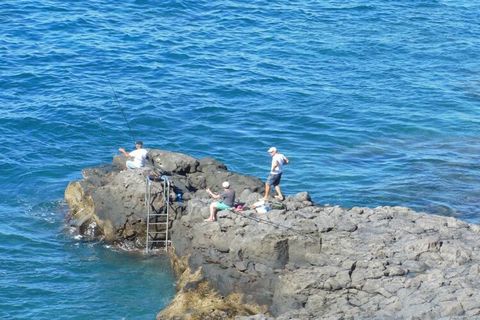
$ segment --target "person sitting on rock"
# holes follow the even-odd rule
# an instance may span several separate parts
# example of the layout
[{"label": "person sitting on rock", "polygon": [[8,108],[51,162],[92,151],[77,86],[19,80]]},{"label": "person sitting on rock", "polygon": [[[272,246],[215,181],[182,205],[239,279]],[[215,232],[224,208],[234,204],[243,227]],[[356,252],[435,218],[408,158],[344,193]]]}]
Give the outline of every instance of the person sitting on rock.
[{"label": "person sitting on rock", "polygon": [[143,142],[138,140],[135,144],[136,150],[130,152],[130,153],[126,152],[124,148],[120,148],[118,149],[125,157],[129,158],[133,158],[133,160],[128,160],[126,161],[126,165],[128,169],[134,169],[144,167],[147,155],[147,150],[143,148]]},{"label": "person sitting on rock", "polygon": [[217,220],[216,216],[218,211],[230,209],[234,205],[235,197],[235,190],[230,189],[230,185],[228,181],[221,183],[224,190],[221,194],[214,193],[208,188],[206,189],[207,193],[212,197],[216,199],[222,199],[219,201],[215,201],[211,203],[210,208],[210,214],[209,218],[203,221],[208,221],[212,222]]}]

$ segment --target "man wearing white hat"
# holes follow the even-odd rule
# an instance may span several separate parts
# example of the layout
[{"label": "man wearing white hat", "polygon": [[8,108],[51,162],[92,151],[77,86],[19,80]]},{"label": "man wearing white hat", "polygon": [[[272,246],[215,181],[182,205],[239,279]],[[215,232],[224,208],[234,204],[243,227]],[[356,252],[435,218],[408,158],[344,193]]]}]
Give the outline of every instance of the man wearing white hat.
[{"label": "man wearing white hat", "polygon": [[206,189],[207,193],[212,197],[220,201],[215,201],[211,203],[210,208],[210,214],[209,218],[203,221],[208,221],[212,222],[217,220],[216,213],[217,215],[217,211],[230,209],[234,205],[235,197],[235,190],[230,189],[230,185],[228,181],[224,181],[222,184],[224,191],[220,194],[213,193],[209,188]]},{"label": "man wearing white hat", "polygon": [[280,184],[281,178],[283,171],[283,165],[288,164],[289,162],[288,158],[283,155],[277,151],[276,147],[269,147],[268,152],[272,158],[271,169],[265,185],[265,191],[264,200],[268,200],[270,193],[271,186],[274,186],[275,190],[277,194],[275,198],[282,201],[284,197],[281,191]]}]

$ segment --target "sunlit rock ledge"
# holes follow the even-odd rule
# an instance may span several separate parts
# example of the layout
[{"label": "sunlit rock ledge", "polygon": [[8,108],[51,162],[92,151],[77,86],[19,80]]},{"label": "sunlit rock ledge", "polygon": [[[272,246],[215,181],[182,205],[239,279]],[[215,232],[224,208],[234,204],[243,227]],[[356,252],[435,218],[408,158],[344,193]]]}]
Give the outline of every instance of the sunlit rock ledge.
[{"label": "sunlit rock ledge", "polygon": [[[144,249],[146,228],[145,179],[154,169],[168,175],[175,185],[169,205],[171,210],[171,260],[178,276],[177,295],[169,306],[157,315],[157,319],[438,319],[480,317],[480,302],[479,227],[456,219],[415,212],[405,207],[350,208],[315,205],[306,192],[287,197],[280,208],[260,215],[253,208],[237,213],[226,211],[220,212],[218,222],[206,222],[210,200],[205,190],[206,186],[220,192],[222,182],[228,180],[235,190],[239,201],[251,205],[262,197],[263,185],[260,179],[228,171],[225,165],[213,159],[196,159],[187,155],[160,150],[149,150],[149,169],[124,171],[124,159],[116,157],[112,164],[83,170],[83,180],[71,182],[64,193],[70,209],[70,221],[85,238],[113,243],[124,248]],[[154,184],[153,206],[160,209],[164,204],[161,195],[163,191],[162,183]],[[183,195],[183,203],[175,202],[174,195],[180,191]]]}]

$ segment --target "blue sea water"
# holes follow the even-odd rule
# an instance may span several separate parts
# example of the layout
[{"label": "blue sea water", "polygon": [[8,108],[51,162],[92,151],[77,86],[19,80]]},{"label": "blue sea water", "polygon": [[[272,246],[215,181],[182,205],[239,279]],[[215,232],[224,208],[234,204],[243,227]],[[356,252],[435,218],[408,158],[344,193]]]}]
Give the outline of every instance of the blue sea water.
[{"label": "blue sea water", "polygon": [[212,156],[226,163],[230,170],[265,178],[269,165],[268,147],[275,144],[290,160],[281,185],[286,195],[308,190],[317,203],[351,206],[399,205],[434,214],[449,215],[477,224],[480,218],[480,138],[480,5],[474,1],[308,1],[188,1],[174,0],[100,1],[6,0],[0,1],[0,179],[0,319],[153,319],[156,312],[168,304],[174,293],[174,279],[167,260],[120,252],[98,243],[88,243],[72,238],[64,227],[65,206],[62,194],[69,181],[81,178],[81,169],[110,161],[119,146],[133,148],[133,139],[142,139],[147,146],[182,152],[198,157]]}]

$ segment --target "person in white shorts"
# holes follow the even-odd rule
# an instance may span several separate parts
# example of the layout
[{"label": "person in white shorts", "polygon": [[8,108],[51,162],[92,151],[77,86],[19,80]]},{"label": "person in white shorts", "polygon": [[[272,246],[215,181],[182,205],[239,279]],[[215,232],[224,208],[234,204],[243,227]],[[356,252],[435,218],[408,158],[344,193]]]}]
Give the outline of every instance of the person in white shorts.
[{"label": "person in white shorts", "polygon": [[136,149],[135,150],[130,152],[126,152],[124,148],[119,148],[119,151],[129,159],[133,158],[133,160],[128,160],[126,161],[126,165],[128,169],[135,169],[140,168],[145,166],[146,159],[147,155],[147,150],[143,148],[143,142],[138,140],[135,144]]}]

